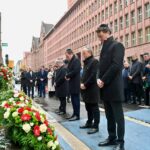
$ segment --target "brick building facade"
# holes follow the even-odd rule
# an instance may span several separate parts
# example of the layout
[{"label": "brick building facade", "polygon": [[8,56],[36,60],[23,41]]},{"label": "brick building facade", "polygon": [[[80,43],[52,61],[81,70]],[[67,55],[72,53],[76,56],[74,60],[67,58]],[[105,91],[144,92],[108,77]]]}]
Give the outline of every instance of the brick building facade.
[{"label": "brick building facade", "polygon": [[[36,57],[37,61],[40,64],[47,66],[54,62],[58,58],[63,58],[66,48],[72,48],[77,55],[82,58],[80,51],[83,46],[88,44],[93,48],[94,56],[98,58],[100,51],[101,44],[97,37],[97,35],[95,31],[100,24],[105,23],[109,24],[112,28],[113,34],[116,39],[124,44],[126,48],[126,53],[125,57],[130,61],[133,54],[138,54],[138,58],[142,60],[142,54],[146,52],[150,52],[150,0],[80,0],[74,1],[68,0],[68,5],[69,9],[68,10],[61,19],[57,22],[55,26],[49,30],[46,35],[44,35],[42,44],[37,48],[41,50],[40,58]],[[41,57],[44,62],[40,62]]]}]

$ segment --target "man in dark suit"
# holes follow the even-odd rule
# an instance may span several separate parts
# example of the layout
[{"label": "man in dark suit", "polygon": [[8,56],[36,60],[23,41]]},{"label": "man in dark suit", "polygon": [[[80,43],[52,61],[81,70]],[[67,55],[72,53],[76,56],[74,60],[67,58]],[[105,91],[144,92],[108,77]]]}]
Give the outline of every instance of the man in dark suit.
[{"label": "man in dark suit", "polygon": [[26,76],[27,80],[28,88],[28,95],[30,98],[30,94],[32,91],[32,98],[34,98],[34,91],[35,81],[36,77],[34,72],[33,72],[31,68],[29,68],[29,70]]},{"label": "man in dark suit", "polygon": [[80,118],[80,71],[81,67],[80,60],[76,57],[71,49],[67,49],[65,55],[66,55],[66,59],[69,61],[66,77],[65,77],[69,82],[69,90],[71,97],[72,104],[73,108],[73,114],[69,119],[68,117],[69,121],[73,121],[81,119]]},{"label": "man in dark suit", "polygon": [[[84,48],[83,46],[82,54],[84,62],[83,73],[81,77],[81,86],[80,84],[81,89],[81,93],[83,100],[85,103],[85,107],[87,111],[88,120],[87,121],[85,125],[80,127],[81,129],[92,128],[86,133],[91,134],[93,134],[99,131],[100,113],[98,104],[99,100],[99,91],[96,80],[96,75],[98,67],[98,60],[96,60],[93,56],[92,50],[89,46],[85,46]],[[94,124],[93,122],[94,120]]]},{"label": "man in dark suit", "polygon": [[46,94],[45,88],[47,81],[47,71],[46,73],[45,69],[43,65],[42,67],[38,74],[39,81],[40,93],[40,97],[44,96],[42,97],[45,98],[45,94]]},{"label": "man in dark suit", "polygon": [[66,68],[64,66],[63,60],[57,60],[58,69],[56,70],[55,85],[56,95],[59,99],[60,101],[60,105],[58,114],[61,115],[67,114],[66,113],[66,97],[68,93],[67,82],[67,80],[65,78],[66,72]]},{"label": "man in dark suit", "polygon": [[107,126],[109,137],[104,142],[100,142],[98,146],[104,146],[115,145],[117,146],[113,149],[116,150],[124,150],[124,140],[125,126],[123,110],[122,106],[122,102],[124,99],[123,86],[122,71],[123,67],[124,53],[125,49],[123,45],[120,43],[114,40],[114,39],[111,35],[111,31],[107,24],[103,24],[98,27],[97,32],[98,37],[100,40],[102,44],[102,51],[101,49],[99,68],[97,76],[97,83],[100,89],[100,97],[102,101],[103,99],[107,122]]},{"label": "man in dark suit", "polygon": [[142,83],[143,85],[142,77],[143,67],[142,63],[138,61],[137,55],[136,54],[132,56],[132,65],[130,69],[130,73],[129,78],[131,81],[131,88],[133,96],[133,102],[131,103],[136,104],[136,99],[138,100],[138,104],[141,105],[142,92],[143,90]]}]

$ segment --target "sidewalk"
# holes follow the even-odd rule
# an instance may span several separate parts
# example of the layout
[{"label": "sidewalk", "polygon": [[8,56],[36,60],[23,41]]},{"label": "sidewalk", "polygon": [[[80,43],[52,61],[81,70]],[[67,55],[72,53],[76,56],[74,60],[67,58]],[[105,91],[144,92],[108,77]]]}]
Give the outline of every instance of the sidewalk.
[{"label": "sidewalk", "polygon": [[[59,101],[58,101],[54,99],[48,99],[50,98],[43,99],[35,98],[36,103],[44,109],[48,115],[50,122],[55,126],[57,134],[59,135],[59,139],[60,143],[61,144],[63,149],[68,150],[100,150],[98,149],[105,150],[111,150],[114,148],[112,147],[98,147],[98,143],[106,138],[107,138],[107,131],[106,126],[107,128],[107,123],[105,118],[104,111],[105,110],[101,109],[101,115],[100,132],[96,134],[88,136],[87,131],[88,130],[80,130],[79,128],[80,124],[84,124],[86,120],[86,113],[83,102],[82,104],[81,102],[81,121],[69,122],[64,118],[67,116],[60,117],[62,116],[59,116],[54,113],[55,111],[59,106]],[[150,121],[149,123],[145,122],[139,118],[138,119],[136,113],[141,113],[142,116],[142,112],[136,112],[132,111],[134,112],[125,113],[126,125],[126,134],[125,138],[126,144],[126,150],[149,150],[150,136]],[[72,115],[72,109],[71,104],[67,104],[67,112]],[[149,116],[150,113],[143,111],[146,113],[143,115],[145,119],[145,117]]]}]

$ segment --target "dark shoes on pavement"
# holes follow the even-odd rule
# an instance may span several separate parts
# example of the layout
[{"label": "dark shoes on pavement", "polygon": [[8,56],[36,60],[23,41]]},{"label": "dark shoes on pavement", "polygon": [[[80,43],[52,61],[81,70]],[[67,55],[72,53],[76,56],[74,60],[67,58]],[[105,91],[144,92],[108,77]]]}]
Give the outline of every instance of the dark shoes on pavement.
[{"label": "dark shoes on pavement", "polygon": [[124,143],[118,143],[114,149],[112,150],[125,150],[124,145]]},{"label": "dark shoes on pavement", "polygon": [[98,128],[92,128],[86,133],[89,134],[94,134],[100,131],[99,130]]},{"label": "dark shoes on pavement", "polygon": [[60,112],[56,114],[60,115],[65,115],[67,113],[65,112]]},{"label": "dark shoes on pavement", "polygon": [[84,124],[86,125],[80,126],[80,129],[87,129],[92,128],[86,133],[89,134],[94,134],[100,131],[99,130],[98,128],[94,128],[92,124],[86,124],[88,123]]},{"label": "dark shoes on pavement", "polygon": [[104,141],[99,143],[98,146],[106,146],[117,145],[116,139],[113,140],[107,139]]},{"label": "dark shoes on pavement", "polygon": [[75,121],[80,120],[80,117],[74,116],[70,118],[69,121]]}]

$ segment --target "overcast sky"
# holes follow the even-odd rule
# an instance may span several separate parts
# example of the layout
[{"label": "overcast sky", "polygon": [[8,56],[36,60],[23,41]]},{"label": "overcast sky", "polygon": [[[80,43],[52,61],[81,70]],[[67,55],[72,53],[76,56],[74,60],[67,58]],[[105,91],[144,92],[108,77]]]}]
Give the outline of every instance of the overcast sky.
[{"label": "overcast sky", "polygon": [[32,36],[38,36],[38,38],[40,34],[41,22],[43,21],[47,23],[50,23],[55,24],[60,18],[67,10],[67,0],[0,0],[0,11],[2,14],[2,42],[4,43],[8,43],[8,48],[3,48],[3,57],[7,52],[9,55],[11,60],[12,59],[16,61],[14,62],[16,62],[23,57],[23,52],[26,51],[30,51],[31,48]]}]

